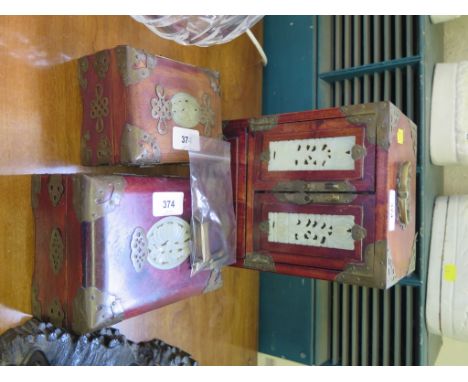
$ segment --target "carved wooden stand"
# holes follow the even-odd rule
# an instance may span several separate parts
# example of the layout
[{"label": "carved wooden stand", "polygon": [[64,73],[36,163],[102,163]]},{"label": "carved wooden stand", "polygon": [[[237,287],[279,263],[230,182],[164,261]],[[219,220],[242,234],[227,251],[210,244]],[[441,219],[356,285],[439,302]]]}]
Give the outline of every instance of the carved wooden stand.
[{"label": "carved wooden stand", "polygon": [[12,365],[37,366],[175,366],[196,366],[197,362],[192,359],[190,355],[178,348],[167,344],[157,339],[147,342],[135,343],[125,338],[116,328],[106,328],[96,332],[79,336],[54,326],[50,323],[41,322],[35,319],[31,319],[23,325],[9,330],[0,336],[0,366]]}]

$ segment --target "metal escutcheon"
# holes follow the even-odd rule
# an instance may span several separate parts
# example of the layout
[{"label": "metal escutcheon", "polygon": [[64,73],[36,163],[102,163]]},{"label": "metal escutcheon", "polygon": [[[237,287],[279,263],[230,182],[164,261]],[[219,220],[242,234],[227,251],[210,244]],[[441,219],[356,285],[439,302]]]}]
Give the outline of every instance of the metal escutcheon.
[{"label": "metal escutcheon", "polygon": [[353,240],[358,241],[362,241],[367,235],[367,230],[363,227],[357,224],[355,224],[352,228],[351,233]]},{"label": "metal escutcheon", "polygon": [[411,185],[412,169],[411,162],[407,161],[400,164],[398,172],[397,185],[397,193],[398,215],[398,219],[402,227],[405,228],[409,223],[411,219],[410,212],[410,193]]},{"label": "metal escutcheon", "polygon": [[321,193],[323,194],[315,193],[305,193],[298,192],[294,193],[276,193],[274,194],[278,201],[290,203],[298,205],[313,204],[347,204],[352,202],[356,198],[356,194],[336,193]]}]

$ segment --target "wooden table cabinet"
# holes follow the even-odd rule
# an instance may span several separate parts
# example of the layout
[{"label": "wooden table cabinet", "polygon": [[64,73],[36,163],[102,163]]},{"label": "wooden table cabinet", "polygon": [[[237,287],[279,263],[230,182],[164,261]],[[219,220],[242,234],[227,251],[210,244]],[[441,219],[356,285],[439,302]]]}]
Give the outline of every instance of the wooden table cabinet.
[{"label": "wooden table cabinet", "polygon": [[239,233],[238,265],[259,270],[337,281],[370,287],[388,288],[414,271],[415,266],[416,126],[389,101],[336,108],[276,115],[226,122],[223,131],[233,145],[232,157]]}]

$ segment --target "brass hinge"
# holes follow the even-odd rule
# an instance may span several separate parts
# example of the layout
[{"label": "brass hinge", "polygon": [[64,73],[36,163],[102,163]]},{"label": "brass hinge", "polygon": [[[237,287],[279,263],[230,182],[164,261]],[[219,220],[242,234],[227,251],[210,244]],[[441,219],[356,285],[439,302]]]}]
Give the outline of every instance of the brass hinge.
[{"label": "brass hinge", "polygon": [[351,232],[351,234],[354,241],[362,241],[367,235],[367,230],[363,227],[357,224],[356,224],[352,227]]},{"label": "brass hinge", "polygon": [[343,193],[335,193],[323,194],[307,193],[298,192],[294,193],[274,193],[274,195],[278,201],[300,205],[303,205],[313,203],[328,204],[326,203],[339,204],[347,204],[352,202],[356,198],[357,194]]},{"label": "brass hinge", "polygon": [[264,151],[260,154],[260,160],[265,162],[269,162],[270,158],[270,151],[268,150]]},{"label": "brass hinge", "polygon": [[248,120],[249,128],[250,132],[254,132],[265,131],[269,130],[277,126],[278,122],[278,116],[274,115],[272,116],[265,116],[257,118],[252,118]]},{"label": "brass hinge", "polygon": [[251,253],[247,253],[244,262],[244,267],[249,268],[256,269],[261,271],[265,271],[274,272],[276,271],[274,262],[271,256],[265,253],[253,252]]},{"label": "brass hinge", "polygon": [[273,191],[279,192],[277,191],[306,192],[350,192],[355,191],[355,187],[351,183],[347,181],[335,182],[308,182],[297,180],[293,181],[287,181],[279,182],[273,187]]},{"label": "brass hinge", "polygon": [[353,146],[351,152],[352,159],[356,161],[366,156],[367,152],[365,148],[365,147],[362,146],[357,144]]},{"label": "brass hinge", "polygon": [[398,218],[400,225],[404,228],[408,225],[411,219],[410,213],[411,193],[411,183],[412,171],[411,162],[407,161],[400,164],[398,171],[397,182],[397,190],[398,212]]},{"label": "brass hinge", "polygon": [[269,222],[267,221],[262,221],[264,222],[260,222],[258,226],[260,231],[264,233],[268,234],[269,230]]}]

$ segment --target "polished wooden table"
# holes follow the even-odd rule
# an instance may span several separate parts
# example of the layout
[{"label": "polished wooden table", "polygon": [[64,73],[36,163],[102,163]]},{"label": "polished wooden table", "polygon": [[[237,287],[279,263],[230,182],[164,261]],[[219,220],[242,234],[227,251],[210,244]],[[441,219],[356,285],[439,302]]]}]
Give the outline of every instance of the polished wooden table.
[{"label": "polished wooden table", "polygon": [[[0,17],[0,302],[0,333],[29,318],[31,293],[30,285],[34,264],[34,229],[30,198],[30,174],[87,171],[104,171],[79,167],[80,126],[82,114],[75,58],[120,44],[130,44],[156,54],[193,64],[218,70],[221,74],[223,118],[230,119],[260,115],[262,66],[258,53],[245,35],[225,45],[207,48],[185,47],[159,38],[142,25],[129,17],[86,16]],[[137,341],[158,338],[187,350],[203,365],[241,365],[256,364],[258,312],[258,274],[254,271],[228,268],[223,271],[225,285],[220,290],[186,300],[123,322],[117,325],[128,338]],[[261,41],[262,27],[260,23],[252,30]]]}]

